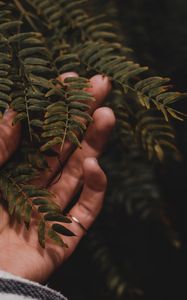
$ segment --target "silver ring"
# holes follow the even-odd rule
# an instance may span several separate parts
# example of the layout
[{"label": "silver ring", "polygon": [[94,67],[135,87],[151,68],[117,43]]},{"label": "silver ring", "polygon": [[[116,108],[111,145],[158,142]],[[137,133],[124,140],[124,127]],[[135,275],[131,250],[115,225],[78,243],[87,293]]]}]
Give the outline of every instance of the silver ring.
[{"label": "silver ring", "polygon": [[72,220],[73,221],[78,224],[85,233],[86,235],[87,231],[87,230],[81,223],[78,219],[70,214],[67,214],[67,216],[69,216]]}]

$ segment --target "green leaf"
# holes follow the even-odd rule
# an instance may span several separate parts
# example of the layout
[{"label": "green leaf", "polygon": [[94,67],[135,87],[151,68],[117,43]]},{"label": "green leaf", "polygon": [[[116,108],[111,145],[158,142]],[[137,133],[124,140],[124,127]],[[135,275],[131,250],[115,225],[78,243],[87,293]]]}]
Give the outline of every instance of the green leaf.
[{"label": "green leaf", "polygon": [[0,52],[0,62],[3,63],[10,63],[11,59],[11,58],[10,54],[5,54],[7,53]]},{"label": "green leaf", "polygon": [[29,105],[40,107],[40,105],[42,109],[47,107],[50,103],[48,100],[43,100],[39,99],[29,98],[27,102],[29,103]]},{"label": "green leaf", "polygon": [[50,88],[51,82],[50,84],[49,80],[45,79],[42,77],[37,76],[32,74],[31,75],[30,73],[29,78],[32,84],[34,84],[34,85],[42,87],[47,89]]},{"label": "green leaf", "polygon": [[25,69],[27,73],[40,74],[38,75],[47,74],[53,74],[54,71],[52,71],[54,70],[46,66],[36,65],[24,65]]},{"label": "green leaf", "polygon": [[42,107],[32,105],[28,107],[28,110],[34,112],[44,112],[45,111],[44,107],[40,106]]},{"label": "green leaf", "polygon": [[34,54],[40,54],[45,55],[43,54],[48,54],[47,49],[44,47],[29,47],[31,48],[27,48],[20,50],[18,54],[20,58],[28,57]]},{"label": "green leaf", "polygon": [[11,215],[13,215],[16,204],[16,200],[17,200],[13,191],[13,189],[12,191],[10,187],[9,186],[9,191],[7,193],[6,197],[8,201],[8,211],[11,217]]},{"label": "green leaf", "polygon": [[10,96],[5,93],[4,93],[0,91],[0,100],[3,100],[7,102],[10,102],[11,100]]},{"label": "green leaf", "polygon": [[53,240],[56,244],[62,247],[68,248],[68,245],[64,243],[60,236],[52,229],[50,228],[48,231],[48,237]]},{"label": "green leaf", "polygon": [[59,68],[59,73],[69,72],[74,70],[81,64],[78,62],[72,62],[74,63],[69,63],[64,65]]},{"label": "green leaf", "polygon": [[37,171],[35,169],[34,171],[30,171],[30,173],[28,174],[24,174],[20,175],[16,178],[15,179],[16,183],[20,183],[25,182],[25,183],[29,182],[34,179],[38,178],[39,175]]},{"label": "green leaf", "polygon": [[33,47],[34,46],[43,46],[43,42],[41,38],[40,40],[37,38],[32,37],[22,40],[22,46],[28,46],[26,47],[31,46]]},{"label": "green leaf", "polygon": [[45,248],[45,223],[43,219],[39,222],[38,229],[38,239],[40,244],[42,248]]},{"label": "green leaf", "polygon": [[14,83],[12,83],[14,82],[6,78],[0,78],[0,84],[4,84],[9,86],[13,86]]},{"label": "green leaf", "polygon": [[27,203],[25,207],[24,218],[26,228],[29,229],[30,222],[32,213],[32,206],[31,205]]},{"label": "green leaf", "polygon": [[67,134],[68,138],[71,142],[77,146],[79,146],[81,149],[81,144],[77,137],[75,133],[71,131],[68,131]]},{"label": "green leaf", "polygon": [[170,115],[176,119],[180,121],[183,121],[185,119],[180,116],[181,115],[179,111],[178,113],[176,110],[169,108],[167,110]]},{"label": "green leaf", "polygon": [[75,102],[70,103],[69,106],[70,108],[79,109],[82,111],[88,110],[90,107],[89,105],[83,103],[77,102],[73,101]]},{"label": "green leaf", "polygon": [[11,68],[12,67],[8,64],[0,64],[0,70],[3,70],[9,72]]},{"label": "green leaf", "polygon": [[43,213],[51,212],[56,213],[54,212],[58,213],[62,210],[58,207],[56,206],[54,206],[51,202],[51,204],[39,206],[38,208],[38,212]]},{"label": "green leaf", "polygon": [[55,61],[55,63],[63,63],[68,60],[76,59],[79,57],[75,54],[64,54],[66,55],[59,56]]},{"label": "green leaf", "polygon": [[44,124],[48,125],[46,124],[52,124],[54,122],[61,121],[65,121],[67,118],[67,116],[63,114],[56,114],[52,116],[47,118],[44,120]]},{"label": "green leaf", "polygon": [[7,76],[8,74],[8,72],[6,71],[1,71],[0,69],[0,76]]},{"label": "green leaf", "polygon": [[92,32],[92,37],[98,39],[98,38],[103,39],[113,39],[115,40],[117,36],[115,33],[110,32],[106,32],[102,31],[104,32]]},{"label": "green leaf", "polygon": [[63,139],[59,137],[56,137],[54,138],[48,142],[46,143],[42,146],[41,146],[40,150],[43,151],[43,152],[48,150],[54,146],[58,144],[62,144],[63,140]]},{"label": "green leaf", "polygon": [[42,128],[43,122],[42,121],[37,119],[34,119],[30,121],[30,125],[35,127]]},{"label": "green leaf", "polygon": [[22,218],[24,216],[22,216],[25,203],[26,200],[25,197],[21,196],[17,199],[15,209],[15,211],[14,211],[16,218],[19,224],[20,222],[21,224]]},{"label": "green leaf", "polygon": [[87,121],[91,122],[94,120],[92,118],[88,113],[80,111],[76,109],[71,109],[70,112],[72,115],[80,117],[87,120]]},{"label": "green leaf", "polygon": [[66,77],[64,81],[64,83],[72,83],[70,84],[75,83],[79,83],[82,84],[80,83],[84,84],[83,83],[87,84],[89,82],[88,79],[87,79],[83,77]]},{"label": "green leaf", "polygon": [[104,23],[95,24],[88,27],[87,31],[90,32],[96,32],[97,30],[101,31],[100,30],[104,31],[102,30],[109,30],[113,29],[113,24],[105,22],[106,23],[102,22]]},{"label": "green leaf", "polygon": [[41,36],[41,33],[35,32],[24,32],[26,33],[21,33],[15,34],[9,38],[9,43],[21,42],[21,41],[26,39],[27,38],[34,37],[41,38],[42,34]]},{"label": "green leaf", "polygon": [[77,119],[76,118],[72,118],[71,116],[70,125],[69,126],[71,127],[69,128],[74,127],[82,131],[86,131],[86,127],[87,128],[85,124]]},{"label": "green leaf", "polygon": [[14,119],[13,121],[13,125],[14,125],[23,120],[27,119],[27,114],[24,112],[20,113],[18,113]]},{"label": "green leaf", "polygon": [[64,91],[61,89],[56,87],[51,89],[45,94],[45,97],[55,96],[53,95],[57,96],[57,95],[62,97],[63,99],[64,95]]},{"label": "green leaf", "polygon": [[64,132],[64,130],[60,129],[54,129],[52,130],[43,132],[42,135],[43,138],[50,137],[63,136]]},{"label": "green leaf", "polygon": [[32,203],[35,205],[48,205],[50,203],[49,200],[42,198],[35,198],[37,199],[33,199]]},{"label": "green leaf", "polygon": [[43,125],[43,129],[46,131],[53,129],[59,129],[63,130],[65,126],[65,122],[59,121],[49,124],[45,125]]},{"label": "green leaf", "polygon": [[65,227],[59,224],[53,224],[52,227],[52,229],[56,232],[65,236],[76,236],[74,233]]},{"label": "green leaf", "polygon": [[[150,88],[154,88],[166,83],[170,81],[170,79],[169,78],[155,77],[151,77],[147,78],[138,82],[137,84],[136,82],[135,88],[136,90],[140,90],[144,89],[148,87],[150,90]],[[145,89],[144,92],[146,92]]]},{"label": "green leaf", "polygon": [[32,185],[25,184],[23,185],[22,186],[23,191],[27,193],[29,197],[45,197],[52,198],[53,196],[53,194],[48,191],[44,189],[38,188],[36,186]]},{"label": "green leaf", "polygon": [[45,215],[44,218],[46,221],[53,221],[67,223],[72,223],[71,219],[70,219],[67,217],[61,214],[57,214],[49,213]]},{"label": "green leaf", "polygon": [[26,58],[24,60],[24,64],[30,65],[34,65],[49,66],[50,64],[51,63],[47,60],[46,60],[39,58],[31,57]]},{"label": "green leaf", "polygon": [[0,31],[2,32],[6,30],[14,29],[23,24],[23,22],[19,21],[9,21],[11,22],[6,22],[0,25]]},{"label": "green leaf", "polygon": [[5,101],[0,100],[0,108],[7,109],[9,106]]},{"label": "green leaf", "polygon": [[11,91],[11,87],[7,85],[3,84],[0,83],[0,90],[4,92],[10,92]]}]

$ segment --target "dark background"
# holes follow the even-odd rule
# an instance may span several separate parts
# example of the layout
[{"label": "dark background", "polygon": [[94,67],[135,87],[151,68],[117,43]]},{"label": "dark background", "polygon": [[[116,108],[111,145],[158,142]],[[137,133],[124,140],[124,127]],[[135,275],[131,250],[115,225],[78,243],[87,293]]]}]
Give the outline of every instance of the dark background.
[{"label": "dark background", "polygon": [[[172,82],[178,90],[187,91],[187,0],[123,0],[116,2],[119,8],[119,20],[122,27],[127,45],[134,49],[134,55],[137,61],[143,65],[149,65],[152,74],[158,74],[162,76],[168,76],[172,78]],[[146,259],[146,264],[142,266],[146,271],[142,273],[145,291],[144,299],[161,299],[165,300],[173,298],[178,299],[186,299],[187,293],[185,288],[187,275],[187,178],[187,121],[183,122],[175,122],[172,124],[176,127],[178,145],[183,157],[182,163],[178,163],[172,162],[163,169],[157,173],[157,178],[164,196],[168,204],[167,209],[182,243],[180,251],[165,247],[164,242],[158,245],[157,240],[162,238],[162,234],[158,231],[153,233],[150,226],[149,236],[145,236],[143,226],[140,230],[140,239],[149,240],[149,249],[153,250],[143,254],[141,252],[141,245],[137,250],[137,258],[138,264],[141,264],[141,255],[144,255],[144,262]],[[71,258],[52,277],[49,283],[51,287],[62,291],[70,300],[114,299],[106,289],[103,283],[103,278],[90,258],[85,246],[87,237],[85,238]],[[180,110],[187,112],[187,105],[186,100],[181,103]],[[131,298],[136,300],[136,295]]]}]

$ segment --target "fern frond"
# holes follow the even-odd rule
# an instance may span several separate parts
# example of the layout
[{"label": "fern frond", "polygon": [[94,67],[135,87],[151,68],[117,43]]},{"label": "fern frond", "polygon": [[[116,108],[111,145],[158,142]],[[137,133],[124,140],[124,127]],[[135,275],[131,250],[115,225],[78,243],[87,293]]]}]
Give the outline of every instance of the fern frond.
[{"label": "fern frond", "polygon": [[11,99],[10,97],[10,93],[12,89],[13,83],[10,79],[10,73],[12,62],[12,55],[11,51],[8,46],[8,42],[6,38],[2,35],[0,33],[0,110],[3,111],[7,108],[9,107]]},{"label": "fern frond", "polygon": [[[168,91],[171,86],[165,86],[166,79],[158,77],[150,77],[143,79],[137,78],[140,74],[148,70],[148,67],[142,67],[130,60],[122,54],[124,47],[119,42],[117,34],[114,33],[114,28],[112,24],[98,21],[98,17],[89,17],[85,10],[82,8],[82,4],[86,1],[77,1],[69,0],[71,1],[58,0],[64,11],[64,17],[68,15],[67,21],[70,27],[78,32],[81,42],[76,50],[78,50],[81,62],[85,64],[89,70],[93,70],[97,72],[108,76],[116,83],[120,85],[125,94],[130,91],[134,93],[141,104],[148,109],[152,106],[154,106],[163,113],[166,120],[168,121],[168,116],[171,116],[177,119],[183,120],[184,114],[177,111],[171,105],[180,99],[186,97],[186,94],[177,92]],[[151,89],[156,87],[160,88],[156,91]],[[143,90],[146,84],[147,90]],[[76,9],[76,15],[74,12]]]},{"label": "fern frond", "polygon": [[37,178],[39,174],[36,170],[31,164],[25,163],[19,164],[19,166],[14,162],[7,164],[0,172],[0,188],[3,198],[7,200],[8,204],[8,209],[10,216],[15,216],[17,221],[21,224],[23,221],[28,230],[34,213],[34,217],[38,223],[38,238],[41,246],[45,248],[45,242],[48,237],[59,245],[66,247],[68,246],[63,242],[61,235],[68,236],[73,236],[74,234],[68,229],[63,225],[58,223],[71,223],[70,219],[62,214],[61,208],[54,201],[54,195],[45,189],[37,187],[28,183],[33,179]]},{"label": "fern frond", "polygon": [[182,120],[185,114],[181,113],[174,109],[171,105],[181,99],[186,97],[186,93],[174,92],[169,92],[170,86],[165,84],[170,80],[159,77],[151,77],[146,79],[140,80],[134,84],[137,80],[137,76],[149,69],[146,67],[141,67],[140,65],[128,60],[126,57],[117,54],[119,48],[112,47],[100,42],[93,42],[89,41],[84,44],[84,46],[80,46],[80,54],[81,60],[90,70],[94,69],[99,73],[107,75],[110,78],[116,83],[120,85],[125,93],[130,92],[135,94],[141,105],[149,109],[154,106],[163,113],[166,120],[168,121],[168,114],[177,119]]},{"label": "fern frond", "polygon": [[3,0],[0,4],[0,10],[1,8],[0,17],[0,111],[2,112],[7,108],[9,107],[11,100],[10,94],[12,89],[13,83],[14,82],[10,79],[10,75],[12,66],[13,55],[11,46],[9,44],[7,36],[8,32],[11,32],[18,24],[14,22],[12,22],[11,17],[11,11],[4,1]]},{"label": "fern frond", "polygon": [[129,288],[130,288],[128,280],[125,278],[125,274],[121,272],[121,266],[119,267],[117,263],[113,259],[111,251],[109,246],[105,240],[99,232],[99,230],[95,230],[90,234],[87,243],[88,250],[96,268],[103,278],[106,287],[116,299],[124,299],[124,298],[128,293]]},{"label": "fern frond", "polygon": [[67,32],[67,28],[63,22],[63,11],[59,3],[51,1],[52,0],[46,1],[41,1],[35,0],[33,1],[27,0],[27,2],[34,11],[37,16],[37,22],[39,25],[42,21],[43,28],[43,33],[46,37],[46,42],[50,50],[51,50],[54,63],[59,74],[70,71],[76,71],[78,66],[80,66],[80,62],[78,59],[78,55],[74,53],[70,53],[71,46],[67,42],[65,38],[65,33]]},{"label": "fern frond", "polygon": [[172,108],[171,105],[181,99],[186,97],[187,95],[186,93],[174,92],[169,91],[171,87],[168,83],[170,80],[169,78],[155,77],[149,77],[149,78],[139,81],[135,86],[135,90],[137,91],[137,95],[139,100],[142,104],[144,106],[148,109],[151,107],[151,103],[155,104],[156,108],[162,112],[167,122],[168,120],[168,116],[169,114],[173,117],[177,119],[182,121],[185,114],[179,112]]},{"label": "fern frond", "polygon": [[[132,111],[129,106],[133,99],[130,96],[124,100],[124,95],[118,90],[114,91],[109,100],[109,104],[114,111],[116,116],[117,121],[116,142],[120,142],[124,148],[128,148],[129,144],[144,150],[147,153],[149,161],[150,160],[156,157],[160,162],[164,161],[167,157],[171,157],[175,159],[175,160],[179,160],[181,157],[176,144],[176,134],[174,129],[171,124],[167,122],[161,113],[154,109],[147,110],[141,107],[138,103],[134,103],[133,107],[131,104]],[[111,99],[115,99],[112,104]]]},{"label": "fern frond", "polygon": [[26,0],[26,1],[35,11],[40,19],[43,18],[44,25],[49,29],[47,30],[56,29],[58,27],[61,22],[62,14],[62,12],[58,3],[50,0],[46,1],[30,0]]},{"label": "fern frond", "polygon": [[[82,136],[86,129],[86,124],[93,120],[88,113],[90,101],[94,100],[93,96],[84,89],[90,87],[89,81],[83,78],[79,77],[74,77],[72,78],[66,78],[63,85],[61,83],[62,89],[58,90],[61,96],[59,101],[55,101],[54,103],[49,105],[46,112],[45,117],[42,136],[44,139],[49,138],[41,148],[42,151],[45,151],[57,144],[60,144],[62,149],[64,145],[66,138],[70,141],[77,146],[80,146],[79,136]],[[56,93],[56,89],[51,89],[46,95],[46,97],[55,97]]]},{"label": "fern frond", "polygon": [[[18,54],[17,57],[19,65],[19,71],[18,69],[19,78],[12,94],[12,98],[11,107],[18,113],[13,123],[20,121],[27,120],[28,127],[30,135],[30,139],[35,138],[40,141],[40,136],[36,133],[36,128],[41,127],[43,123],[36,120],[39,119],[42,121],[45,110],[49,103],[45,97],[45,93],[50,86],[49,78],[54,76],[55,71],[51,65],[49,52],[48,51],[42,42],[42,38],[41,34],[33,32],[29,32],[25,33],[19,33],[9,38],[9,42],[16,50]],[[35,41],[31,47],[30,40]]]},{"label": "fern frond", "polygon": [[148,154],[149,160],[156,156],[160,161],[162,161],[171,155],[177,160],[180,160],[181,156],[177,148],[176,141],[176,135],[174,130],[170,124],[162,117],[164,116],[157,114],[154,110],[149,112],[145,111],[139,112],[137,116],[137,124],[135,128],[135,132],[136,140],[141,144]]}]

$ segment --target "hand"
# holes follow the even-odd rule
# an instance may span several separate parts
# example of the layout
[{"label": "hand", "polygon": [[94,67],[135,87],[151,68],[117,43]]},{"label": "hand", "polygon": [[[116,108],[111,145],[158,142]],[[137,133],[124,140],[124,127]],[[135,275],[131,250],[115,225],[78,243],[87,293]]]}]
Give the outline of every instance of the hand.
[{"label": "hand", "polygon": [[[55,193],[58,204],[64,209],[79,190],[83,186],[82,192],[78,201],[71,210],[70,214],[78,219],[83,226],[88,229],[91,225],[99,213],[101,209],[106,188],[106,176],[98,164],[97,160],[103,149],[115,123],[115,118],[113,112],[108,108],[99,108],[110,89],[110,84],[107,78],[97,75],[90,79],[92,86],[89,91],[95,96],[96,100],[89,111],[93,116],[94,122],[90,125],[82,142],[82,149],[77,149],[70,155],[72,148],[69,143],[66,143],[62,153],[60,153],[62,163],[70,156],[63,168],[63,172],[60,180],[51,186],[49,190]],[[45,281],[54,270],[61,265],[62,262],[70,256],[83,236],[85,231],[74,221],[66,227],[75,233],[75,237],[63,237],[63,240],[70,246],[66,249],[49,242],[46,243],[46,248],[42,249],[38,242],[36,223],[32,221],[28,232],[24,226],[11,221],[5,208],[1,204],[0,209],[0,269],[22,277],[40,282]],[[12,121],[15,114],[13,111],[8,111],[4,116],[0,124],[0,166],[4,163],[16,149],[19,142],[20,134],[20,125],[12,126]],[[41,180],[36,184],[41,185],[46,185],[55,175],[59,166],[54,158],[48,160],[52,171],[41,175]],[[78,76],[72,72],[61,76],[61,80],[68,76]]]}]

